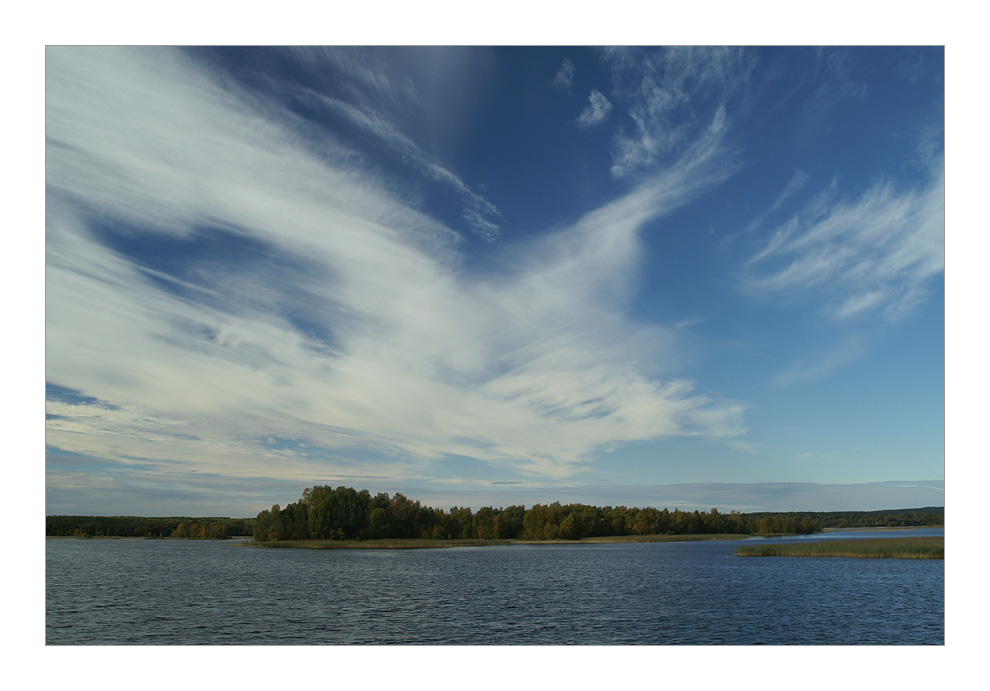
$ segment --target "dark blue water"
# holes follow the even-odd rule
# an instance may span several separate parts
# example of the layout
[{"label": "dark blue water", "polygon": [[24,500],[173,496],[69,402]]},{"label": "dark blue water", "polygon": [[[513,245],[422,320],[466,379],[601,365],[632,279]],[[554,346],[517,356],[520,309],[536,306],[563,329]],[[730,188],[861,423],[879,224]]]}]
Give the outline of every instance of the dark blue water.
[{"label": "dark blue water", "polygon": [[[740,541],[672,543],[546,545],[415,550],[321,550],[255,549],[219,541],[48,540],[46,544],[46,640],[48,644],[454,644],[459,645],[870,644],[944,644],[944,560],[801,558],[743,558],[732,555]],[[902,533],[838,533],[801,539],[943,534],[940,529]]]}]

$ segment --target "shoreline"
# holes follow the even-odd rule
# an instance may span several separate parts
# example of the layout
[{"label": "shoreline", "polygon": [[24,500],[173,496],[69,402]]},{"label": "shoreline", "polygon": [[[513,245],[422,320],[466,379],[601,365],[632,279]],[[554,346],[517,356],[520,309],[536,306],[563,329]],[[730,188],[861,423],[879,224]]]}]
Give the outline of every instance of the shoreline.
[{"label": "shoreline", "polygon": [[[542,540],[517,538],[509,539],[481,539],[477,538],[444,540],[440,539],[410,538],[355,540],[284,540],[273,542],[256,542],[249,536],[235,536],[223,538],[212,538],[125,536],[102,535],[98,536],[61,535],[57,536],[45,535],[46,540],[151,540],[228,542],[255,548],[329,549],[440,549],[445,548],[523,545],[565,545],[710,541],[715,540],[744,540],[758,538],[766,539],[796,537],[793,533],[718,533],[714,534],[668,534],[607,536],[591,537],[571,540],[563,539]],[[944,529],[944,526],[925,526],[825,528],[818,535],[837,532],[876,532],[907,531],[923,529]]]},{"label": "shoreline", "polygon": [[272,542],[243,541],[241,545],[253,548],[322,549],[438,549],[464,547],[567,545],[580,545],[624,543],[679,542],[744,539],[751,536],[736,534],[689,534],[665,535],[639,535],[583,538],[574,540],[557,539],[551,540],[509,539],[456,539],[450,540],[428,539],[337,540],[287,540]]},{"label": "shoreline", "polygon": [[887,526],[865,527],[826,528],[822,528],[822,533],[826,533],[842,531],[857,532],[903,531],[906,530],[929,529],[944,529],[944,525],[926,525],[922,526]]}]

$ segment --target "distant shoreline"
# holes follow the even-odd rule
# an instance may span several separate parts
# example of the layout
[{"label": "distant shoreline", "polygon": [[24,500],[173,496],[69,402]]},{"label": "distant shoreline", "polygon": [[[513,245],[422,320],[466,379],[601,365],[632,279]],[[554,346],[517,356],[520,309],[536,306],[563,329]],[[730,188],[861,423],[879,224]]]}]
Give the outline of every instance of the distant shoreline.
[{"label": "distant shoreline", "polygon": [[201,538],[162,536],[163,537],[103,535],[46,535],[46,540],[127,540],[176,541],[205,541],[228,542],[237,542],[252,541],[252,536],[238,536],[218,538]]}]

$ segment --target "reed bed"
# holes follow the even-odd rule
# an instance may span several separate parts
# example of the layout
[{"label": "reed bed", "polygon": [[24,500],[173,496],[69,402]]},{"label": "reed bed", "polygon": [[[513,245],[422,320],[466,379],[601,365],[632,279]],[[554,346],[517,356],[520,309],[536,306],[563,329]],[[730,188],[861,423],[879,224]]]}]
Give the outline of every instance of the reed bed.
[{"label": "reed bed", "polygon": [[910,537],[904,538],[855,539],[824,541],[811,541],[795,543],[781,543],[769,542],[753,545],[740,546],[734,550],[737,556],[791,556],[816,557],[881,558],[944,559],[944,537]]}]

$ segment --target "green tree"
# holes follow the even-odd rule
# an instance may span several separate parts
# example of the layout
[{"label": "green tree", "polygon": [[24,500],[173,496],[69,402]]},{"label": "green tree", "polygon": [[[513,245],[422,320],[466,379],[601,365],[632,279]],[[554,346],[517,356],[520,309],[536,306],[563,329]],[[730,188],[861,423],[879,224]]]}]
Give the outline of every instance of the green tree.
[{"label": "green tree", "polygon": [[393,537],[392,515],[388,508],[379,507],[372,510],[370,516],[370,536],[374,539],[381,539]]},{"label": "green tree", "polygon": [[490,507],[481,507],[474,515],[472,520],[475,535],[480,539],[490,539],[496,537],[494,529],[494,524],[496,517],[495,511]]}]

